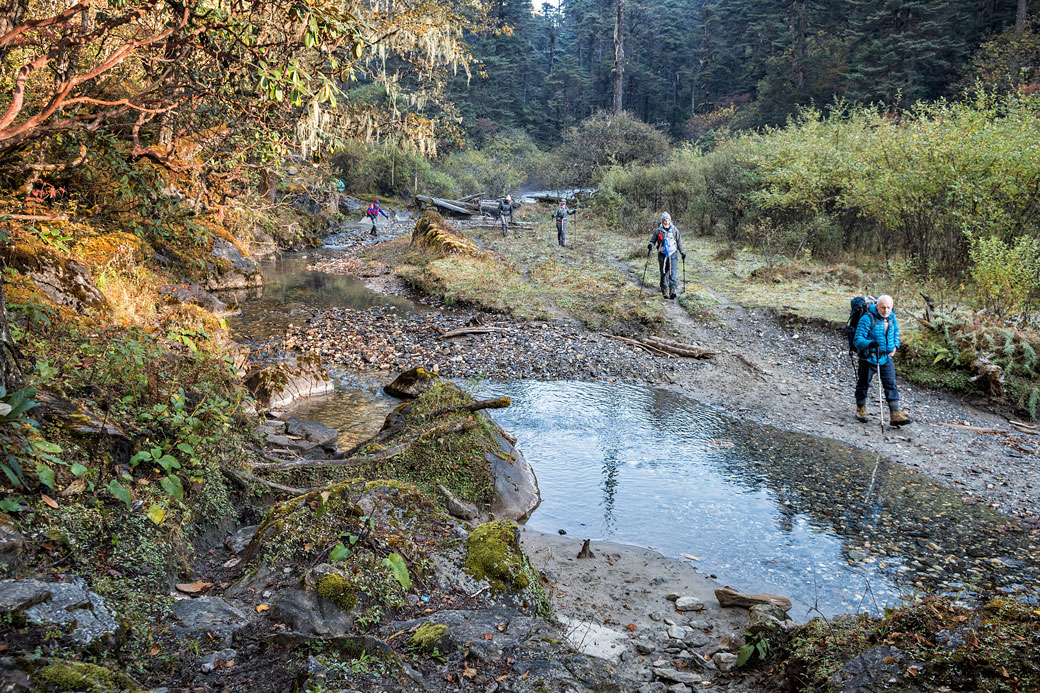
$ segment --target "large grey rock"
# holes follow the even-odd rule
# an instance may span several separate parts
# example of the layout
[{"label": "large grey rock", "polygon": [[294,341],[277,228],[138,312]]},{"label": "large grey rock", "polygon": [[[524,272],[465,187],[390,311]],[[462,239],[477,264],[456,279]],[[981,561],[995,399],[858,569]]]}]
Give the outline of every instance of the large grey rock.
[{"label": "large grey rock", "polygon": [[120,628],[101,596],[89,590],[85,581],[77,576],[72,576],[65,582],[47,582],[32,580],[0,580],[0,613],[20,612],[29,623],[46,626],[57,626],[67,631],[67,637],[79,646],[88,647],[109,642],[119,633]]},{"label": "large grey rock", "polygon": [[316,447],[335,447],[339,434],[337,430],[319,422],[305,420],[295,417],[291,417],[286,420],[286,433],[290,436],[296,437],[309,444],[309,448]]},{"label": "large grey rock", "polygon": [[725,673],[731,671],[735,668],[738,657],[736,654],[725,652],[719,652],[713,655],[712,660],[713,662],[720,671]]},{"label": "large grey rock", "polygon": [[88,309],[104,309],[107,305],[107,300],[95,284],[87,267],[81,263],[70,259],[53,250],[44,246],[30,251],[22,249],[13,250],[8,253],[7,261],[10,266],[20,271],[31,279],[41,291],[57,304],[68,307],[77,312],[83,312]]},{"label": "large grey rock", "polygon": [[843,693],[873,693],[877,691],[887,690],[901,679],[905,656],[903,652],[897,648],[888,646],[879,646],[868,650],[850,660],[838,671],[831,676],[831,684]]},{"label": "large grey rock", "polygon": [[271,409],[281,409],[300,399],[334,392],[334,385],[320,362],[306,360],[288,359],[277,363],[254,366],[246,376],[244,383],[261,406]]},{"label": "large grey rock", "polygon": [[226,316],[236,312],[228,309],[227,304],[197,284],[188,284],[184,285],[169,285],[160,287],[158,291],[160,296],[169,303],[191,304],[201,307],[217,316]]},{"label": "large grey rock", "polygon": [[235,633],[248,626],[249,622],[245,614],[219,597],[204,596],[191,599],[180,600],[174,604],[173,611],[176,622],[171,629],[175,636],[204,639],[211,635],[225,647],[230,646]]},{"label": "large grey rock", "polygon": [[335,636],[346,635],[351,631],[354,619],[352,613],[343,611],[331,601],[319,597],[315,591],[311,590],[294,589],[287,592],[273,604],[267,614],[270,619],[276,622],[285,624],[293,631],[304,635],[325,636]]},{"label": "large grey rock", "polygon": [[540,503],[540,494],[536,477],[530,464],[523,455],[496,427],[494,437],[498,448],[487,453],[485,457],[491,468],[491,475],[494,486],[494,494],[491,506],[491,512],[496,519],[511,519],[521,523],[527,519]]},{"label": "large grey rock", "polygon": [[441,380],[436,374],[421,367],[415,367],[401,373],[394,381],[384,387],[385,394],[401,399],[415,399],[428,391]]},{"label": "large grey rock", "polygon": [[0,565],[17,563],[18,559],[25,541],[24,536],[16,530],[14,526],[0,519]]},{"label": "large grey rock", "polygon": [[216,238],[213,244],[211,254],[214,261],[211,265],[211,274],[207,277],[205,288],[211,291],[216,290],[238,289],[261,285],[263,278],[258,265],[252,259],[248,258],[231,242],[223,238]]},{"label": "large grey rock", "polygon": [[779,606],[772,604],[754,604],[749,610],[749,614],[745,630],[754,635],[771,633],[782,628],[786,618],[786,612]]},{"label": "large grey rock", "polygon": [[652,669],[654,676],[667,682],[698,685],[703,678],[701,675],[691,673],[687,671],[679,671],[673,667],[655,666]]},{"label": "large grey rock", "polygon": [[249,545],[258,528],[258,525],[248,525],[239,528],[225,539],[225,544],[234,554],[240,554],[244,552]]}]

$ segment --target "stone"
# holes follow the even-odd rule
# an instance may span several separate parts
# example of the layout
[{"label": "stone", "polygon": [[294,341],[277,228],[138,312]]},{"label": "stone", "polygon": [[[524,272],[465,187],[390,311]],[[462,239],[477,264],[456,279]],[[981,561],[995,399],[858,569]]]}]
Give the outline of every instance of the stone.
[{"label": "stone", "polygon": [[679,597],[675,602],[675,609],[680,612],[702,611],[706,608],[704,604],[692,597],[685,596],[683,597]]},{"label": "stone", "polygon": [[243,553],[250,543],[258,528],[258,525],[248,525],[239,528],[227,537],[224,542],[225,546],[235,554],[239,554]]},{"label": "stone", "polygon": [[[491,476],[494,487],[494,493],[491,505],[491,513],[497,519],[510,519],[522,523],[527,519],[540,503],[541,499],[536,477],[530,464],[519,450],[507,439],[496,425],[493,429],[493,436],[497,447],[486,453],[485,458],[490,465]],[[483,412],[477,412],[481,416],[487,418]]]},{"label": "stone", "polygon": [[7,565],[16,563],[18,561],[25,539],[23,535],[17,531],[13,525],[8,523],[0,517],[0,565]]},{"label": "stone", "polygon": [[168,303],[175,304],[190,304],[198,306],[219,317],[225,317],[237,312],[228,308],[227,304],[197,284],[193,283],[181,285],[167,285],[159,287],[158,292],[160,297]]},{"label": "stone", "polygon": [[676,625],[676,624],[675,620],[669,617],[664,617],[663,621],[665,625],[672,626]]},{"label": "stone", "polygon": [[736,654],[725,652],[719,652],[712,656],[712,661],[718,669],[720,671],[724,673],[730,672],[735,668],[738,657]]},{"label": "stone", "polygon": [[0,693],[29,693],[35,689],[27,673],[19,668],[16,658],[8,656],[0,657]]},{"label": "stone", "polygon": [[67,638],[82,648],[108,644],[120,633],[121,629],[101,596],[89,590],[85,579],[72,575],[64,582],[46,582],[34,580],[0,580],[0,613],[20,612],[29,623],[46,626],[57,626],[67,631]]},{"label": "stone", "polygon": [[318,596],[317,591],[311,590],[290,589],[272,603],[267,615],[273,621],[284,624],[294,631],[305,635],[324,636],[346,636],[352,630],[354,618],[352,613],[341,608],[332,601]]},{"label": "stone", "polygon": [[676,640],[683,640],[686,636],[686,630],[682,626],[674,625],[668,628],[668,633],[669,637]]},{"label": "stone", "polygon": [[479,511],[477,507],[474,503],[460,499],[453,494],[448,488],[441,484],[437,484],[437,491],[444,499],[446,508],[449,514],[457,518],[465,520],[472,520],[478,517]]},{"label": "stone", "polygon": [[384,387],[386,394],[399,399],[415,399],[431,389],[441,380],[436,374],[422,367],[415,367],[401,373],[394,381]]},{"label": "stone", "polygon": [[725,634],[718,642],[716,646],[717,651],[735,652],[746,643],[743,635],[731,634]]},{"label": "stone", "polygon": [[673,602],[678,600],[682,595],[672,592],[666,595],[666,600],[671,601]]},{"label": "stone", "polygon": [[224,649],[223,650],[209,654],[204,657],[200,660],[200,670],[204,673],[210,673],[217,667],[219,663],[224,663],[233,661],[237,655],[236,649]]},{"label": "stone", "polygon": [[653,645],[645,641],[637,641],[635,644],[636,651],[642,655],[648,655],[652,654],[655,650]]},{"label": "stone", "polygon": [[637,689],[637,693],[665,693],[668,689],[664,683],[658,682],[652,682],[642,686]]},{"label": "stone", "polygon": [[664,616],[659,612],[651,612],[648,616],[649,619],[656,622],[660,622]]},{"label": "stone", "polygon": [[173,607],[173,614],[176,620],[171,630],[175,636],[207,640],[210,634],[225,647],[231,644],[234,634],[246,627],[250,623],[244,613],[219,597],[204,596],[191,599],[178,600]]},{"label": "stone", "polygon": [[318,447],[326,448],[335,447],[338,440],[339,434],[337,430],[319,422],[305,420],[295,417],[286,418],[286,434],[301,439]]},{"label": "stone", "polygon": [[672,685],[667,688],[668,693],[690,693],[691,689],[683,683],[677,683]]},{"label": "stone", "polygon": [[301,399],[330,393],[334,391],[334,385],[321,363],[315,360],[290,358],[283,361],[258,365],[254,364],[245,377],[244,384],[260,405],[268,409],[279,409]]},{"label": "stone", "polygon": [[846,662],[843,667],[832,675],[830,682],[836,689],[846,693],[858,693],[862,691],[886,690],[901,679],[905,654],[897,648],[889,646],[879,646],[868,650]]},{"label": "stone", "polygon": [[251,259],[246,257],[236,245],[227,239],[215,237],[211,251],[210,273],[206,280],[205,289],[212,291],[217,290],[242,289],[263,284],[263,278],[258,265]]},{"label": "stone", "polygon": [[692,684],[696,685],[701,681],[701,676],[685,671],[679,671],[672,667],[658,666],[652,667],[653,675],[660,679],[674,683]]},{"label": "stone", "polygon": [[753,635],[766,634],[781,629],[786,618],[786,614],[784,610],[774,604],[756,604],[751,606],[745,630]]},{"label": "stone", "polygon": [[95,284],[87,267],[82,263],[69,259],[56,250],[43,246],[31,249],[16,245],[7,249],[7,264],[29,277],[42,292],[58,305],[67,307],[81,314],[87,310],[103,310],[107,308],[107,300]]},{"label": "stone", "polygon": [[706,646],[711,643],[711,638],[706,634],[697,630],[692,630],[684,639],[684,643],[691,648],[698,648]]}]

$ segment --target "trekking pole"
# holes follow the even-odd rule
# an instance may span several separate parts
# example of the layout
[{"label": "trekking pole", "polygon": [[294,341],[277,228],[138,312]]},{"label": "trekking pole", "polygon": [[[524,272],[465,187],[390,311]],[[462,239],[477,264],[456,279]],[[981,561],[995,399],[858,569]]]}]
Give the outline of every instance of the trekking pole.
[{"label": "trekking pole", "polygon": [[687,284],[685,268],[685,258],[683,255],[682,259],[683,277],[683,293],[685,294],[687,290]]},{"label": "trekking pole", "polygon": [[884,425],[883,388],[884,390],[881,379],[880,358],[880,347],[876,347],[876,362],[878,379],[877,383],[879,395],[879,416],[881,431],[883,435],[884,429]]},{"label": "trekking pole", "polygon": [[648,248],[644,270],[640,284],[639,296],[641,300],[642,294],[642,290],[645,284],[645,275],[647,271],[648,265],[651,250],[652,249]]}]

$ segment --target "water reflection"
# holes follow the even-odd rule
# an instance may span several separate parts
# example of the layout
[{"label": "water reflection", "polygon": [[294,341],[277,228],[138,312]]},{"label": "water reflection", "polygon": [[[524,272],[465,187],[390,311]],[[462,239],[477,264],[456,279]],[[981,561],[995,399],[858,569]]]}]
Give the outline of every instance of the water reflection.
[{"label": "water reflection", "polygon": [[546,532],[563,528],[572,534],[652,546],[668,554],[690,553],[699,557],[698,567],[743,590],[784,593],[796,600],[795,615],[803,618],[814,608],[827,615],[850,610],[875,611],[913,590],[959,590],[966,586],[984,593],[1036,582],[1040,555],[1014,523],[984,507],[965,505],[953,492],[920,475],[843,444],[737,421],[672,391],[619,384],[526,381],[506,384],[480,383],[477,396],[509,395],[514,406],[493,414],[514,436],[537,473],[544,500],[528,524]]},{"label": "water reflection", "polygon": [[342,257],[344,251],[332,249],[318,249],[305,252],[277,254],[264,259],[260,264],[265,283],[260,287],[220,293],[222,300],[238,304],[242,313],[230,321],[231,327],[240,340],[251,342],[260,341],[270,337],[283,335],[290,323],[301,324],[315,311],[337,307],[364,309],[379,305],[391,306],[403,312],[411,312],[416,306],[404,297],[377,293],[368,288],[363,281],[351,276],[332,274],[306,269],[310,265],[322,259]]}]

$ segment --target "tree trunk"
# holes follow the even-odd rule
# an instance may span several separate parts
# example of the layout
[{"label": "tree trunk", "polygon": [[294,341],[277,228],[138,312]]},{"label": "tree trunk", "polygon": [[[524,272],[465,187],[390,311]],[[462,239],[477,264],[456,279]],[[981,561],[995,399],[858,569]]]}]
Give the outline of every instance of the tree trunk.
[{"label": "tree trunk", "polygon": [[792,38],[793,78],[795,89],[801,91],[805,84],[805,68],[807,53],[807,19],[806,0],[793,0],[790,25]]},{"label": "tree trunk", "polygon": [[1023,34],[1028,10],[1028,0],[1018,0],[1015,24],[1015,38],[1021,38]]},{"label": "tree trunk", "polygon": [[614,69],[613,113],[618,114],[623,110],[623,84],[624,62],[624,34],[625,0],[616,0],[616,15],[614,35],[615,59]]},{"label": "tree trunk", "polygon": [[[15,349],[9,326],[7,309],[3,288],[2,262],[0,262],[0,383],[9,392],[19,389],[21,385],[21,376],[14,359]],[[0,255],[6,256],[6,248],[7,242],[5,238],[0,245]]]}]

